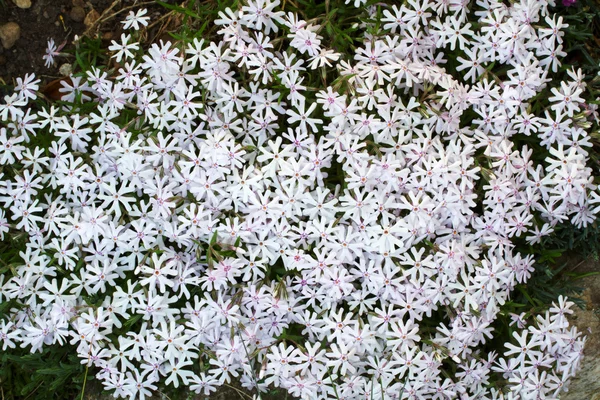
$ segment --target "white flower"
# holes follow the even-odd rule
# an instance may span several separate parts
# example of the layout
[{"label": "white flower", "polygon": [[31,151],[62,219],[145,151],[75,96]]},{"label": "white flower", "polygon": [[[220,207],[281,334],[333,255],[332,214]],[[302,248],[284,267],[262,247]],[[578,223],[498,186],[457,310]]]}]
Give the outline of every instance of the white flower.
[{"label": "white flower", "polygon": [[120,63],[123,58],[127,59],[135,57],[132,50],[139,50],[139,46],[138,42],[128,43],[131,39],[131,34],[127,34],[121,33],[121,44],[113,40],[111,45],[108,49],[113,52],[115,51],[117,52],[111,56],[116,59],[116,61]]},{"label": "white flower", "polygon": [[148,26],[148,22],[151,17],[145,16],[147,13],[147,9],[138,9],[137,12],[130,11],[125,20],[120,22],[123,24],[123,29],[128,29],[132,28],[136,31],[140,29],[140,25],[144,26],[144,27]]},{"label": "white flower", "polygon": [[65,46],[66,42],[62,43],[61,45],[57,46],[56,45],[53,38],[48,40],[47,46],[46,53],[43,57],[45,61],[45,66],[49,68],[50,67],[55,65],[55,57],[60,55],[60,52],[64,46]]},{"label": "white flower", "polygon": [[[539,243],[567,222],[583,227],[595,220],[600,200],[589,162],[591,141],[588,125],[594,112],[582,71],[569,70],[563,83],[554,72],[562,59],[562,18],[550,14],[548,1],[503,2],[482,0],[474,4],[410,0],[401,5],[360,8],[340,19],[334,12],[305,21],[292,11],[284,16],[279,0],[251,0],[235,10],[220,11],[215,38],[154,43],[145,51],[126,33],[109,47],[117,63],[116,73],[98,67],[61,81],[61,101],[48,106],[35,102],[38,82],[28,75],[0,103],[0,242],[17,247],[0,277],[0,300],[11,303],[0,320],[0,343],[8,354],[18,345],[33,352],[70,340],[83,364],[97,367],[97,378],[118,397],[147,397],[162,384],[185,385],[205,395],[237,376],[245,387],[262,390],[275,385],[301,397],[392,397],[402,393],[436,393],[448,397],[499,397],[493,385],[502,380],[505,397],[558,397],[579,364],[584,340],[565,317],[571,304],[562,297],[548,312],[513,317],[520,329],[513,338],[498,336],[496,342],[509,342],[501,355],[483,351],[498,315],[506,311],[516,285],[530,282],[536,259],[516,245],[524,237],[529,244]],[[328,50],[339,23],[354,30],[349,53]],[[149,26],[146,10],[127,15],[124,30]],[[50,64],[60,50],[51,42],[45,60]],[[441,375],[448,362],[456,364],[455,376]],[[196,375],[197,362],[207,367]]]}]

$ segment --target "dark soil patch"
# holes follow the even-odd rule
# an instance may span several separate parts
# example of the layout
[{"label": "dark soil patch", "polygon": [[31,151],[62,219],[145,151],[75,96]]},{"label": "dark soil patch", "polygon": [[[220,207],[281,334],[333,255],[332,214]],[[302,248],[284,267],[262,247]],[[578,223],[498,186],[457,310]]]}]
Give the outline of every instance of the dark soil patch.
[{"label": "dark soil patch", "polygon": [[[575,313],[571,317],[571,322],[578,327],[579,330],[587,339],[580,371],[572,381],[568,393],[564,394],[560,399],[569,400],[600,400],[600,382],[598,379],[600,372],[600,275],[589,276],[581,280],[580,284],[584,290],[580,297],[585,301],[586,305],[585,309],[574,308]],[[581,273],[596,273],[600,272],[600,261],[596,260],[586,260],[581,262],[576,259],[572,261],[576,266],[575,271]]]},{"label": "dark soil patch", "polygon": [[[63,52],[73,51],[73,42],[76,36],[81,36],[85,33],[94,38],[102,37],[104,49],[109,46],[112,39],[118,39],[122,31],[121,21],[127,16],[129,9],[134,11],[140,8],[148,8],[151,24],[167,14],[169,10],[151,2],[140,0],[32,0],[32,6],[26,10],[16,6],[13,0],[0,0],[0,26],[8,22],[16,22],[20,27],[20,39],[9,49],[4,49],[0,44],[0,84],[12,85],[15,79],[28,73],[33,73],[44,82],[60,77],[59,68],[62,63],[74,63],[74,59],[58,58],[55,66],[46,67],[43,58],[46,52],[48,40],[52,38],[57,46],[66,43]],[[94,9],[101,17],[99,21],[91,27],[85,25],[81,17],[90,14]],[[173,20],[169,19],[152,29],[152,34],[163,33],[167,23],[172,25]],[[73,10],[79,6],[80,14],[78,18]],[[148,35],[144,39],[154,39],[154,35]],[[166,0],[167,3],[176,3],[176,0]]]},{"label": "dark soil patch", "polygon": [[75,4],[83,4],[85,12],[88,13],[93,9],[100,13],[111,4],[111,0],[74,1],[70,0],[33,0],[31,8],[25,9],[18,8],[11,0],[0,0],[0,25],[9,22],[16,22],[20,27],[21,33],[20,38],[11,49],[5,49],[0,45],[0,76],[7,84],[11,84],[14,78],[33,72],[39,77],[57,77],[59,64],[50,68],[45,67],[43,57],[46,51],[48,39],[52,38],[57,45],[67,41],[66,49],[71,44],[74,37],[83,33],[86,27],[82,21],[76,21],[70,16]]}]

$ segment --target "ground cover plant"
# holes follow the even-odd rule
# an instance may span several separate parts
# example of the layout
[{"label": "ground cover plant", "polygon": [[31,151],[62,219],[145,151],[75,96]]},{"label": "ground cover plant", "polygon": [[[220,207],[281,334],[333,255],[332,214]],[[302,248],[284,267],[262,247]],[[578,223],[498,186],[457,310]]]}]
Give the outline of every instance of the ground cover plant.
[{"label": "ground cover plant", "polygon": [[[305,399],[558,399],[579,367],[585,337],[566,320],[573,303],[555,291],[542,301],[532,293],[540,268],[558,254],[542,250],[558,229],[593,227],[600,199],[594,180],[591,134],[599,118],[583,69],[561,65],[568,24],[551,1],[407,1],[400,4],[330,1],[311,3],[256,0],[205,8],[215,17],[194,30],[183,28],[172,40],[141,46],[138,39],[149,21],[144,9],[132,11],[123,22],[125,32],[109,48],[112,63],[95,65],[76,52],[78,70],[61,84],[59,101],[39,97],[39,80],[27,74],[0,105],[0,237],[2,241],[0,342],[3,347],[1,381],[17,387],[22,395],[48,396],[72,380],[82,392],[92,375],[117,397],[143,399],[155,391],[187,388],[206,396],[235,379],[259,395],[275,387]],[[164,4],[189,19],[201,17],[198,9]],[[63,55],[52,41],[44,58],[50,65]],[[18,370],[38,369],[37,379],[23,380]]]}]

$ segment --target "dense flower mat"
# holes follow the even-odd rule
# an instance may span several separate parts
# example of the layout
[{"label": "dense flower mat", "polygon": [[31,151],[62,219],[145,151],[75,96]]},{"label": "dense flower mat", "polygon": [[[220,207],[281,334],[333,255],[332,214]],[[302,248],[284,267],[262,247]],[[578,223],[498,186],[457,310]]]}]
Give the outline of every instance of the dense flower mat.
[{"label": "dense flower mat", "polygon": [[[526,283],[533,269],[534,256],[515,251],[516,240],[535,245],[560,222],[584,226],[594,221],[599,197],[588,165],[589,127],[597,112],[586,100],[583,72],[572,67],[563,81],[552,78],[561,65],[564,20],[548,11],[553,2],[544,0],[500,1],[409,0],[402,5],[363,6],[363,0],[353,1],[363,22],[353,27],[361,44],[353,54],[341,54],[322,45],[328,20],[302,20],[298,14],[281,11],[280,1],[252,0],[239,9],[219,12],[219,41],[157,42],[144,52],[137,41],[138,30],[149,23],[144,10],[130,14],[124,22],[127,32],[109,48],[119,68],[96,67],[63,81],[61,102],[45,103],[38,100],[38,79],[28,74],[0,106],[0,234],[3,240],[25,240],[20,263],[3,269],[0,301],[13,303],[0,322],[0,342],[4,350],[20,345],[38,353],[48,346],[75,345],[80,358],[117,397],[144,398],[162,384],[187,387],[205,395],[236,377],[248,388],[281,387],[304,399],[557,399],[579,366],[585,339],[566,319],[572,304],[562,297],[545,313],[515,315],[512,336],[493,338],[506,344],[496,353],[487,346],[496,333],[492,326],[517,284]],[[544,109],[532,109],[531,102],[550,87]],[[50,66],[61,53],[52,41],[45,58]]]}]

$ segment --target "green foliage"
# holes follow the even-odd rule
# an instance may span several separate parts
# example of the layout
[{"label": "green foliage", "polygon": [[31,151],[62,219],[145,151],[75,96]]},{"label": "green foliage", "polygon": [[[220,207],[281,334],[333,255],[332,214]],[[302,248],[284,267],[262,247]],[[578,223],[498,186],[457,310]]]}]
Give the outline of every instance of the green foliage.
[{"label": "green foliage", "polygon": [[600,227],[597,221],[585,228],[580,228],[570,225],[565,225],[557,226],[553,235],[549,237],[545,240],[545,245],[557,248],[563,248],[569,251],[569,254],[574,254],[580,257],[587,258],[591,258],[598,261],[600,253]]},{"label": "green foliage", "polygon": [[88,71],[93,67],[97,67],[103,65],[107,65],[109,59],[107,55],[106,49],[103,48],[102,41],[100,38],[91,38],[84,35],[76,45],[74,52],[76,63],[76,65],[80,71]]},{"label": "green foliage", "polygon": [[239,0],[212,0],[208,1],[200,0],[189,0],[178,5],[168,3],[164,1],[157,0],[156,3],[166,9],[179,14],[183,17],[181,23],[176,32],[168,32],[172,38],[182,44],[186,44],[190,42],[194,39],[210,39],[216,36],[217,27],[214,25],[214,21],[218,16],[219,11],[223,11],[228,7],[234,9],[241,7]]},{"label": "green foliage", "polygon": [[[3,399],[9,400],[14,399],[54,399],[61,400],[75,398],[81,390],[82,385],[85,378],[85,367],[81,362],[73,346],[65,344],[61,346],[53,346],[45,347],[42,353],[29,353],[28,349],[14,349],[3,353],[0,357],[0,385],[3,395]],[[89,375],[88,380],[94,378]]]},{"label": "green foliage", "polygon": [[568,67],[573,64],[577,63],[586,73],[591,73],[596,74],[600,69],[598,62],[599,56],[597,46],[593,45],[595,38],[599,37],[600,29],[600,11],[597,0],[579,0],[574,7],[557,7],[556,12],[563,17],[564,22],[568,23],[569,27],[565,31],[564,44],[564,48],[568,55],[563,64]]}]

